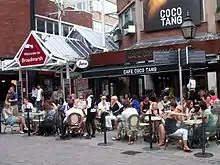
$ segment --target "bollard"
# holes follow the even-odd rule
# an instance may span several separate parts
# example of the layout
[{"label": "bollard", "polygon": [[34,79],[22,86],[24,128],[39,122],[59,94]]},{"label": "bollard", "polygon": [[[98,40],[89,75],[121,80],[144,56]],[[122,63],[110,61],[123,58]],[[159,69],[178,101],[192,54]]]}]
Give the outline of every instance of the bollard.
[{"label": "bollard", "polygon": [[26,108],[25,111],[27,112],[27,116],[28,126],[28,136],[30,136],[30,113],[31,109]]},{"label": "bollard", "polygon": [[2,118],[2,107],[0,107],[0,135],[2,133],[2,129],[1,131],[2,128],[1,123],[2,123],[1,119],[2,121],[1,116]]},{"label": "bollard", "polygon": [[103,146],[109,146],[114,144],[111,142],[107,142],[107,134],[106,130],[107,132],[106,127],[106,114],[105,112],[104,119],[104,129],[103,127],[104,135],[104,142],[103,143],[99,143],[96,145]]},{"label": "bollard", "polygon": [[202,111],[202,152],[195,153],[194,156],[200,158],[209,158],[215,156],[211,153],[208,153],[204,150],[206,150],[205,147],[205,139],[206,141],[205,136],[205,124],[204,123],[205,119],[203,115],[204,115]]},{"label": "bollard", "polygon": [[154,148],[153,147],[153,143],[152,134],[152,123],[151,116],[153,115],[149,114],[149,127],[150,131],[149,129],[150,133],[149,131],[150,135],[150,149]]},{"label": "bollard", "polygon": [[149,127],[150,141],[150,148],[146,147],[142,149],[147,151],[152,150],[150,151],[154,150],[160,150],[160,148],[156,147],[153,148],[153,140],[152,136],[153,132],[152,127],[152,114],[147,115],[149,116]]}]

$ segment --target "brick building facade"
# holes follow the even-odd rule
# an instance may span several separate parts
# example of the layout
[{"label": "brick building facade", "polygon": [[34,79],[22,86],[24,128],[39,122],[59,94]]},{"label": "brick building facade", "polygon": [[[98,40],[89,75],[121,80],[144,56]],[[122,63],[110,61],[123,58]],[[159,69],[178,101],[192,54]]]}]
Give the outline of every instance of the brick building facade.
[{"label": "brick building facade", "polygon": [[[118,13],[119,19],[119,25],[117,33],[115,33],[120,46],[120,51],[116,52],[111,52],[100,54],[90,55],[93,68],[85,74],[88,78],[95,79],[93,83],[98,86],[95,90],[98,96],[103,90],[108,91],[110,95],[115,94],[121,96],[126,93],[128,93],[140,95],[144,89],[154,89],[158,91],[157,94],[166,86],[170,86],[175,89],[174,95],[179,96],[179,90],[178,73],[176,69],[167,70],[163,68],[162,72],[142,74],[136,74],[135,71],[143,71],[143,68],[150,67],[153,59],[153,53],[156,51],[176,51],[181,48],[183,51],[188,44],[186,40],[183,39],[180,28],[181,25],[168,28],[160,27],[163,25],[154,24],[159,20],[155,19],[151,23],[155,25],[155,30],[146,30],[145,23],[150,26],[147,18],[145,9],[149,7],[145,3],[155,2],[155,0],[117,0]],[[190,14],[193,18],[193,22],[197,22],[195,15],[196,11],[199,19],[199,23],[196,23],[197,29],[197,38],[191,41],[192,49],[195,50],[204,50],[208,57],[213,55],[218,58],[220,52],[220,47],[219,49],[220,39],[219,34],[220,30],[220,26],[219,22],[220,18],[220,0],[200,0],[191,2],[178,1],[181,8],[181,14],[186,16],[186,11],[190,10]],[[208,70],[206,70],[202,67],[194,69],[193,74],[197,81],[203,83],[198,83],[197,87],[205,89],[213,89],[220,94],[220,86],[218,85],[220,81],[220,73],[218,65],[207,65]],[[210,87],[209,83],[208,72],[213,72],[216,77],[216,84],[212,87]],[[162,10],[172,10],[174,1],[170,0],[166,0],[167,4],[163,6]],[[189,79],[189,71],[184,71],[184,87],[185,89]],[[199,6],[195,6],[191,3],[199,3]],[[127,86],[125,90],[119,85]],[[161,17],[161,9],[157,14]],[[97,79],[97,78],[102,72],[101,78],[97,80]],[[109,77],[115,77],[106,79],[105,74]],[[139,6],[134,2],[139,2]],[[129,24],[133,27],[130,29]],[[166,5],[171,4],[171,7]],[[106,89],[102,86],[107,86]],[[180,3],[186,3],[183,5]],[[105,81],[103,85],[102,81]],[[137,30],[139,27],[140,31]]]}]

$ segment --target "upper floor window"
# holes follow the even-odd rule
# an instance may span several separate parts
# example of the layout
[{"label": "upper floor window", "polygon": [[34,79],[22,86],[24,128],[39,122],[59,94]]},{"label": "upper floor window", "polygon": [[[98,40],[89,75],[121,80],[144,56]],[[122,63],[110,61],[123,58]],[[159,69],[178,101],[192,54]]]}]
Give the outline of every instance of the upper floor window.
[{"label": "upper floor window", "polygon": [[[36,17],[36,31],[38,31],[43,32],[51,34],[59,35],[59,30],[58,21],[54,20],[52,20],[41,18]],[[67,36],[69,33],[72,27],[73,26],[63,23],[62,24],[62,29],[61,31],[63,36]]]},{"label": "upper floor window", "polygon": [[[93,30],[97,32],[103,32],[102,27],[102,22],[100,21],[93,21]],[[113,27],[112,25],[106,24],[105,25],[105,32],[107,33],[111,31]]]},{"label": "upper floor window", "polygon": [[128,22],[133,21],[134,23],[135,19],[135,6],[131,6],[131,7],[127,9],[123,14],[122,12],[121,18],[122,22],[122,26],[126,25]]},{"label": "upper floor window", "polygon": [[217,7],[220,7],[220,0],[217,0]]},{"label": "upper floor window", "polygon": [[93,21],[93,30],[98,32],[102,32],[102,23],[98,21]]}]

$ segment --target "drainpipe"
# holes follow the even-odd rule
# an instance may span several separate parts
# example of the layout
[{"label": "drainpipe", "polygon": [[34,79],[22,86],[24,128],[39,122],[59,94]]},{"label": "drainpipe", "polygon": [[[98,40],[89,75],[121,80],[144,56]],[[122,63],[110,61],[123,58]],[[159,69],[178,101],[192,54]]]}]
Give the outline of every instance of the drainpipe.
[{"label": "drainpipe", "polygon": [[35,0],[30,0],[30,30],[35,30]]},{"label": "drainpipe", "polygon": [[141,26],[140,28],[141,22],[141,18],[140,20],[141,17],[140,12],[141,4],[140,0],[135,0],[135,11],[136,15],[135,13],[136,17],[136,41],[137,43],[140,42],[141,38]]}]

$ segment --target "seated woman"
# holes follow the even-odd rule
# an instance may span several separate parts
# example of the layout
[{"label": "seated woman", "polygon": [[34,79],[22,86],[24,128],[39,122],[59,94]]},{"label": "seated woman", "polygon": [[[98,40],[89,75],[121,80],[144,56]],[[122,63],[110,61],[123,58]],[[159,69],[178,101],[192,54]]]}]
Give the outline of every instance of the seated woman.
[{"label": "seated woman", "polygon": [[[156,126],[157,128],[153,128],[156,129],[158,128],[158,131],[157,130],[159,137],[159,144],[157,145],[162,146],[166,143],[164,143],[165,137],[165,131],[164,124],[160,121],[161,122],[156,122]],[[158,104],[155,102],[153,102],[150,107],[150,109],[145,113],[148,114],[152,114],[152,116],[155,116],[162,117],[162,113],[158,108]]]},{"label": "seated woman", "polygon": [[16,116],[18,117],[12,115],[13,111],[12,110],[11,104],[9,102],[5,102],[3,110],[3,114],[4,118],[5,119],[7,124],[11,125],[15,125],[13,124],[18,123],[20,127],[20,132],[21,134],[25,133],[23,131],[24,128],[24,130],[28,130],[28,129],[25,123],[25,119],[23,117],[19,116]]},{"label": "seated woman", "polygon": [[183,108],[179,104],[179,107],[178,105],[174,111],[169,113],[165,121],[165,126],[166,134],[172,136],[181,136],[183,141],[183,150],[186,152],[192,152],[192,150],[188,147],[187,143],[188,137],[188,131],[187,129],[179,128],[177,126],[177,122],[178,120],[182,120],[183,116],[184,117],[188,115],[182,113]]},{"label": "seated woman", "polygon": [[143,100],[140,104],[140,112],[141,114],[145,114],[149,109],[151,104],[151,101],[150,101],[148,96],[145,96],[144,95]]},{"label": "seated woman", "polygon": [[55,122],[54,121],[56,112],[58,112],[54,109],[54,105],[50,102],[52,101],[47,100],[43,105],[44,110],[46,111],[46,115],[44,119],[45,120],[41,122],[39,129],[37,133],[39,134],[37,135],[48,135],[52,133]]}]

